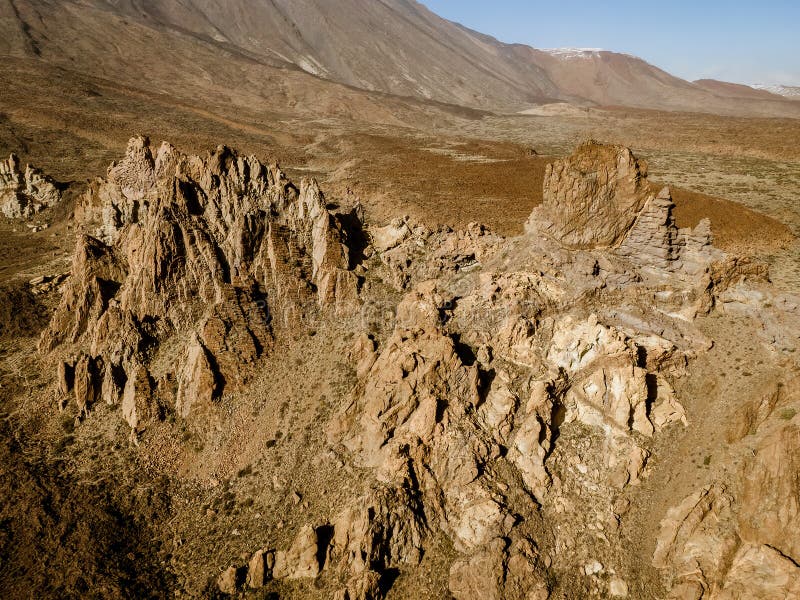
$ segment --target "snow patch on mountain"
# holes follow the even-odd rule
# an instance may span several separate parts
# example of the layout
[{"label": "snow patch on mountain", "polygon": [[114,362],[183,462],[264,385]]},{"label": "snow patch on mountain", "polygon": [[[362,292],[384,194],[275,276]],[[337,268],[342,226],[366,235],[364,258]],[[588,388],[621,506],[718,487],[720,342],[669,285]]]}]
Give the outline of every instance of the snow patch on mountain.
[{"label": "snow patch on mountain", "polygon": [[752,84],[751,87],[760,90],[762,90],[786,97],[796,99],[800,99],[800,86],[789,86],[777,84]]},{"label": "snow patch on mountain", "polygon": [[567,59],[587,59],[597,56],[604,51],[602,48],[580,48],[566,47],[564,48],[554,48],[542,49],[540,50],[557,57]]}]

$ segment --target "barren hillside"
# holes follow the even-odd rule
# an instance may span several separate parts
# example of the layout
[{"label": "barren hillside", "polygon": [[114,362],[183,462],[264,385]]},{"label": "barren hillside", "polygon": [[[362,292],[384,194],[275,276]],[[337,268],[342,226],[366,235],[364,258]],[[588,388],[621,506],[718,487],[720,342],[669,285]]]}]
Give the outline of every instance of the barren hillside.
[{"label": "barren hillside", "polygon": [[[618,105],[645,108],[772,116],[800,116],[800,106],[778,96],[742,95],[720,88],[711,92],[704,87],[677,78],[635,57],[606,51],[548,52],[521,45],[507,44],[438,17],[414,0],[348,0],[337,2],[270,0],[216,2],[197,0],[190,2],[149,2],[98,0],[4,0],[2,11],[6,53],[37,57],[62,67],[114,78],[130,84],[146,82],[156,88],[184,94],[212,86],[256,96],[264,93],[264,67],[292,68],[335,82],[364,89],[497,111],[516,112],[537,104],[561,100],[590,105]],[[221,61],[239,65],[236,69],[221,67]]]}]

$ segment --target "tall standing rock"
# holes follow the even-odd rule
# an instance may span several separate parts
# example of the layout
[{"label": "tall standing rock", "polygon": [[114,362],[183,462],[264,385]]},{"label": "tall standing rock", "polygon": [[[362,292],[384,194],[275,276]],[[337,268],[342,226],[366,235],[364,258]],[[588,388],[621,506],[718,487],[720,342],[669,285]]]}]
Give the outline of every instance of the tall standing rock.
[{"label": "tall standing rock", "polygon": [[590,141],[579,146],[570,157],[558,160],[547,166],[545,175],[543,201],[541,205],[535,209],[528,226],[536,219],[545,224],[543,229],[567,247],[576,249],[597,248],[608,248],[616,245],[633,224],[648,197],[649,189],[646,181],[647,167],[645,162],[637,160],[630,150],[622,146],[605,145]]},{"label": "tall standing rock", "polygon": [[14,219],[28,219],[38,212],[56,205],[61,199],[61,191],[55,181],[31,165],[27,165],[24,171],[21,171],[18,157],[13,154],[6,161],[0,161],[0,210],[6,217]]}]

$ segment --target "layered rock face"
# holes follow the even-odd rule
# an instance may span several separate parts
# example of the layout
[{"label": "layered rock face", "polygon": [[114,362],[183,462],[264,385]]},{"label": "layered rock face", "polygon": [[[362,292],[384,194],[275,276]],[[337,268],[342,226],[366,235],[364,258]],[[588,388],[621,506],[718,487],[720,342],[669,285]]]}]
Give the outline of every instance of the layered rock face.
[{"label": "layered rock face", "polygon": [[573,155],[547,166],[544,183],[543,203],[533,214],[547,224],[548,233],[570,248],[580,249],[600,247],[607,248],[617,245],[633,224],[637,214],[643,207],[648,195],[648,187],[646,183],[647,164],[635,158],[629,149],[621,146],[609,146],[590,141],[578,147]]},{"label": "layered rock face", "polygon": [[[625,148],[587,144],[548,170],[545,204],[532,214],[525,236],[505,240],[477,224],[460,231],[427,228],[404,218],[362,233],[358,210],[331,212],[314,181],[295,187],[277,170],[221,147],[204,158],[183,155],[165,143],[155,153],[145,138],[135,138],[124,159],[93,185],[76,212],[87,234],[80,236],[61,302],[40,342],[40,351],[59,360],[57,396],[84,416],[100,401],[119,406],[135,437],[165,414],[201,426],[218,413],[216,399],[231,390],[245,390],[269,353],[290,341],[288,334],[324,321],[333,335],[350,340],[351,387],[323,422],[325,453],[342,458],[338,485],[349,488],[348,472],[363,474],[346,501],[308,519],[300,511],[281,543],[253,543],[242,562],[209,577],[218,591],[232,595],[267,586],[295,590],[311,579],[331,588],[337,600],[377,600],[386,596],[394,575],[445,569],[444,592],[459,600],[546,600],[550,598],[658,597],[651,587],[660,585],[675,598],[791,597],[797,588],[797,543],[791,525],[797,514],[797,417],[776,417],[796,400],[781,396],[747,408],[729,436],[735,446],[755,427],[763,432],[735,480],[709,482],[665,515],[650,574],[630,562],[632,500],[663,456],[664,441],[681,435],[693,422],[682,391],[697,359],[715,343],[700,320],[706,315],[750,309],[753,300],[779,303],[764,284],[764,269],[713,249],[707,222],[690,231],[676,229],[668,191],[650,194],[644,166]],[[783,298],[772,328],[763,327],[753,336],[771,352],[786,354],[797,329],[797,304]]]},{"label": "layered rock face", "polygon": [[298,189],[286,179],[277,167],[266,167],[252,157],[240,157],[223,146],[204,158],[183,155],[165,142],[154,154],[146,138],[132,138],[124,159],[109,168],[107,178],[96,182],[75,212],[87,234],[80,236],[62,300],[40,342],[40,352],[59,355],[74,382],[62,381],[61,391],[73,392],[81,415],[97,400],[121,405],[124,417],[135,433],[151,420],[173,411],[185,419],[208,410],[222,393],[245,385],[259,356],[270,350],[276,330],[315,320],[321,312],[357,310],[357,277],[353,272],[348,227],[360,228],[356,214],[331,214],[315,182],[304,181]]},{"label": "layered rock face", "polygon": [[55,181],[31,165],[27,165],[22,172],[18,157],[13,154],[6,161],[0,161],[0,210],[6,217],[14,219],[27,219],[47,208],[54,206],[61,200],[61,192]]},{"label": "layered rock face", "polygon": [[674,206],[669,189],[664,187],[658,194],[651,193],[647,178],[647,165],[624,147],[603,145],[590,141],[578,147],[570,157],[556,161],[546,169],[543,204],[533,212],[528,224],[528,230],[546,233],[570,249],[609,249],[640,267],[658,271],[686,272],[691,275],[701,274],[709,263],[721,259],[721,253],[713,249],[709,220],[704,220],[694,229],[678,229],[672,215]]}]

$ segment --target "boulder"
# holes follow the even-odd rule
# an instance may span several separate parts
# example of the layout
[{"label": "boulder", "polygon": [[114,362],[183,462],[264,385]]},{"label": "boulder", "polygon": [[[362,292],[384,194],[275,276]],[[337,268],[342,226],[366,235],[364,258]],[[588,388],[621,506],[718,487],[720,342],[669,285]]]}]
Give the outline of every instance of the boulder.
[{"label": "boulder", "polygon": [[230,566],[219,574],[216,582],[218,590],[223,594],[228,595],[235,595],[237,592],[239,584],[239,570],[234,566]]},{"label": "boulder", "polygon": [[534,211],[526,227],[544,231],[569,248],[579,249],[592,248],[608,248],[616,245],[629,230],[646,201],[649,193],[646,163],[636,159],[630,150],[622,146],[605,145],[590,141],[579,146],[572,155],[548,165],[545,172],[543,202]]},{"label": "boulder", "polygon": [[274,553],[262,549],[255,552],[248,563],[246,581],[246,585],[252,589],[257,589],[262,587],[271,579],[275,561]]},{"label": "boulder", "polygon": [[317,532],[313,526],[306,525],[301,528],[289,549],[285,551],[279,551],[275,553],[275,561],[272,574],[275,579],[291,579],[314,578],[319,575],[321,568],[319,556],[319,540]]}]

